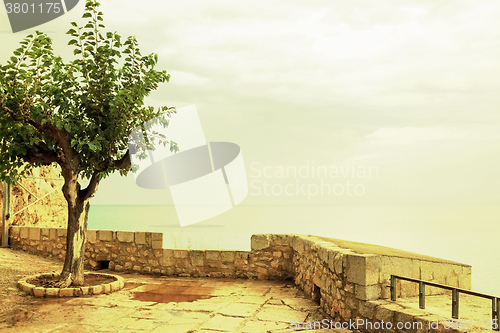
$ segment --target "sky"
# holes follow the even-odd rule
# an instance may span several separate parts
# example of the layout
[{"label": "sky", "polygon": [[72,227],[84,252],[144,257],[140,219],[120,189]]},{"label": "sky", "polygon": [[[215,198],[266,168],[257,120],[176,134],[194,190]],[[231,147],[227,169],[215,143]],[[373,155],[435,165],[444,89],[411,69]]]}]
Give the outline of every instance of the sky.
[{"label": "sky", "polygon": [[[500,131],[500,21],[500,1],[400,1],[378,0],[375,7],[371,1],[257,1],[247,2],[223,1],[145,1],[101,1],[106,29],[125,36],[136,35],[143,54],[158,53],[158,68],[167,70],[172,79],[148,97],[148,104],[181,107],[196,104],[207,141],[225,141],[237,143],[241,149],[247,172],[250,193],[242,204],[468,204],[499,203]],[[82,22],[84,1],[80,1],[76,8],[59,18],[35,28],[12,34],[5,11],[0,9],[0,63],[5,63],[22,38],[36,29],[46,32],[53,38],[56,52],[68,61],[72,59],[72,48],[68,45],[70,21]],[[133,176],[123,177],[114,175],[102,181],[92,204],[172,204],[169,190],[144,190],[135,185]],[[337,194],[313,193],[323,185],[332,188],[336,185]],[[328,175],[311,177],[314,167],[327,168]],[[288,195],[282,192],[289,183],[293,191]],[[307,177],[294,175],[301,167]]]}]

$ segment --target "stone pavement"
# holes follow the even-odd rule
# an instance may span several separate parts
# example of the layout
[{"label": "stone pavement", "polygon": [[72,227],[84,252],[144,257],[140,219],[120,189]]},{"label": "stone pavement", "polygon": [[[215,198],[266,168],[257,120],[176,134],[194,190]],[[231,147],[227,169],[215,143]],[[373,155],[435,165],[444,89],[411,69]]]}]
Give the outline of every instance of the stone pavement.
[{"label": "stone pavement", "polygon": [[[125,289],[111,294],[77,298],[35,298],[31,296],[24,296],[22,302],[18,302],[0,323],[0,330],[6,333],[13,332],[76,332],[164,332],[168,333],[187,332],[205,333],[214,332],[296,332],[290,326],[290,321],[305,322],[315,322],[331,318],[320,309],[318,305],[307,299],[292,285],[283,282],[248,280],[158,277],[132,274],[119,274],[126,279]],[[345,330],[306,330],[310,332],[352,332]],[[26,254],[17,252],[21,257]]]}]

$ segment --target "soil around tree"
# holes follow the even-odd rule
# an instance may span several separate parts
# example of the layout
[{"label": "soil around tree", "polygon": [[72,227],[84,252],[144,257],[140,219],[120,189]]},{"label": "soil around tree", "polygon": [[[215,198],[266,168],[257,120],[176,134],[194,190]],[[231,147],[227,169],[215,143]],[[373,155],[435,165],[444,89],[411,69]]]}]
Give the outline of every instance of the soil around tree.
[{"label": "soil around tree", "polygon": [[[53,274],[43,274],[33,278],[27,279],[26,282],[33,285],[37,287],[51,288],[55,288],[58,281],[59,283],[59,275]],[[86,273],[84,279],[84,283],[83,287],[87,287],[111,283],[117,280],[116,278],[106,275],[102,275],[98,273]],[[75,287],[74,285],[69,287]]]}]

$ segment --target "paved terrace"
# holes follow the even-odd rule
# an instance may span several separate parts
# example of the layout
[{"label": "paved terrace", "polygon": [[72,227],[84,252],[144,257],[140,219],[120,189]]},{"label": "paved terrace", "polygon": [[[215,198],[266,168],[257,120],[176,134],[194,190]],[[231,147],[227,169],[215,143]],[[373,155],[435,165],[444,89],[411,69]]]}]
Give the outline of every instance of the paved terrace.
[{"label": "paved terrace", "polygon": [[[25,295],[16,288],[16,281],[23,276],[61,270],[61,262],[39,257],[22,252],[8,249],[0,249],[0,295],[3,301],[0,307],[0,330],[5,333],[14,332],[162,332],[174,333],[195,332],[295,332],[290,327],[290,320],[295,319],[301,322],[313,322],[331,318],[321,310],[318,305],[305,298],[295,286],[282,282],[235,279],[182,278],[154,277],[150,275],[128,274],[120,274],[127,282],[124,289],[112,294],[77,298],[37,298]],[[306,332],[327,332],[348,333],[353,331],[341,330],[309,330]]]}]

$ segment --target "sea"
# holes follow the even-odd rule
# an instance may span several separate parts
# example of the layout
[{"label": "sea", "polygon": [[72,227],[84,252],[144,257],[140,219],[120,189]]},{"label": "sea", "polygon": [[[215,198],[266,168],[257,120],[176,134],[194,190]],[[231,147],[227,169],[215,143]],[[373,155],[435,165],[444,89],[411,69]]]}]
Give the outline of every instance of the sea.
[{"label": "sea", "polygon": [[196,224],[184,227],[180,226],[174,206],[118,205],[92,205],[89,214],[88,229],[163,232],[164,248],[250,250],[250,235],[258,233],[286,233],[315,235],[381,245],[472,265],[472,290],[500,297],[500,205],[496,204],[485,205],[281,205],[240,205],[220,215]]}]

